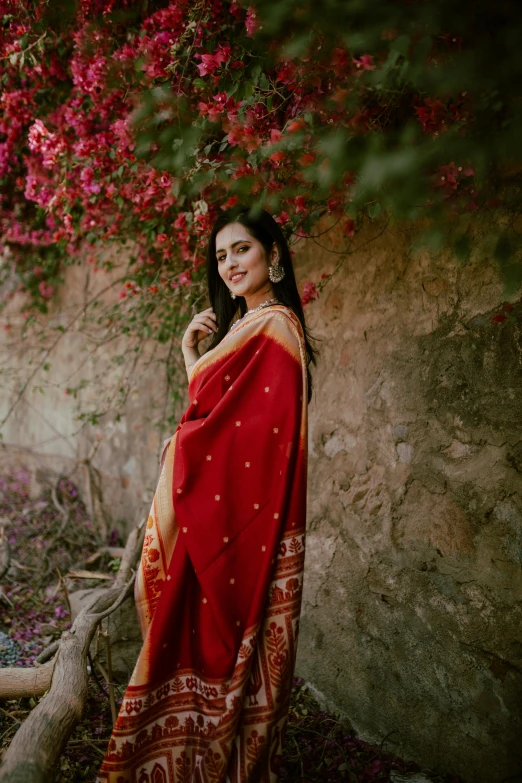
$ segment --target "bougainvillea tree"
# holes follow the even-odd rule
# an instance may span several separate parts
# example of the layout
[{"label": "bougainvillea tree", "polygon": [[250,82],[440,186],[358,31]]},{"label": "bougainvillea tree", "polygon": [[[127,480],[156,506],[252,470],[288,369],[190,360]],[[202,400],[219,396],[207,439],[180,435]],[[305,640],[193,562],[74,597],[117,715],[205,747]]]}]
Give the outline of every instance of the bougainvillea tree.
[{"label": "bougainvillea tree", "polygon": [[[342,228],[348,253],[364,219],[425,220],[424,240],[434,248],[450,243],[457,259],[464,263],[471,251],[470,221],[478,215],[483,230],[480,238],[513,287],[521,280],[518,233],[522,63],[517,4],[508,0],[498,3],[407,0],[327,1],[319,4],[292,0],[183,0],[137,3],[132,0],[18,0],[0,1],[0,153],[2,280],[4,303],[24,293],[28,320],[35,308],[45,312],[62,280],[67,264],[82,263],[94,270],[113,264],[104,253],[109,243],[130,243],[128,262],[115,282],[118,300],[103,317],[106,328],[122,334],[144,334],[166,343],[183,328],[186,303],[199,303],[204,295],[202,262],[208,229],[219,210],[243,200],[268,208],[292,240],[312,236],[319,217],[326,214]],[[303,304],[311,302],[329,282],[326,277],[304,281]]]}]

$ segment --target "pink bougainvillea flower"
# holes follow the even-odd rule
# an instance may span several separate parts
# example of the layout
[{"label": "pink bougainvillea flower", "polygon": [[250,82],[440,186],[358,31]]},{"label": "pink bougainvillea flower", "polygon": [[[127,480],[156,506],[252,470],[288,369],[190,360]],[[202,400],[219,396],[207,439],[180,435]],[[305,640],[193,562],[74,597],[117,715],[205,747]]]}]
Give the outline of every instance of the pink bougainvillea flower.
[{"label": "pink bougainvillea flower", "polygon": [[198,106],[201,116],[206,116],[212,122],[218,122],[221,116],[222,112],[221,108],[212,104],[207,104],[203,102],[199,102]]},{"label": "pink bougainvillea flower", "polygon": [[261,25],[258,17],[257,18],[256,8],[250,5],[247,10],[245,21],[245,26],[247,33],[247,37],[254,37],[255,33],[260,29]]},{"label": "pink bougainvillea flower", "polygon": [[183,286],[187,286],[190,285],[191,281],[192,280],[190,271],[183,271],[179,276],[178,280],[179,284]]},{"label": "pink bougainvillea flower", "polygon": [[301,297],[301,301],[304,306],[314,299],[317,299],[319,295],[315,283],[311,282],[308,282],[303,285],[303,293]]},{"label": "pink bougainvillea flower", "polygon": [[295,120],[290,121],[286,128],[288,133],[295,133],[304,130],[306,126],[304,119],[300,118]]},{"label": "pink bougainvillea flower", "polygon": [[187,223],[187,213],[181,212],[180,212],[177,217],[173,224],[174,228],[181,231],[182,230],[186,227]]},{"label": "pink bougainvillea flower", "polygon": [[201,63],[197,65],[200,76],[214,73],[219,67],[229,59],[231,51],[230,45],[227,44],[223,45],[219,45],[213,54],[206,54],[198,53],[194,56],[199,59],[201,59]]},{"label": "pink bougainvillea flower", "polygon": [[289,219],[289,215],[284,211],[282,211],[279,216],[275,218],[275,221],[281,225],[285,225],[288,223]]},{"label": "pink bougainvillea flower", "polygon": [[422,104],[418,104],[414,106],[414,110],[425,132],[436,132],[441,129],[446,110],[445,106],[439,99],[429,98],[425,98]]},{"label": "pink bougainvillea flower", "polygon": [[349,237],[353,237],[355,233],[355,224],[353,220],[351,219],[347,219],[344,224],[343,227],[343,233]]},{"label": "pink bougainvillea flower", "polygon": [[439,170],[440,173],[435,182],[435,186],[446,190],[447,195],[451,195],[451,191],[456,191],[459,185],[458,177],[460,173],[459,169],[452,160],[451,164],[440,166]]},{"label": "pink bougainvillea flower", "polygon": [[229,12],[237,19],[241,19],[242,15],[243,17],[244,10],[243,6],[239,4],[234,0],[233,0],[229,7]]},{"label": "pink bougainvillea flower", "polygon": [[92,167],[88,166],[81,171],[80,175],[80,179],[86,192],[92,194],[96,194],[100,193],[101,189],[101,185],[97,182],[94,181],[94,171]]},{"label": "pink bougainvillea flower", "polygon": [[278,164],[282,162],[286,157],[286,152],[283,150],[278,150],[270,156],[270,160],[275,163]]},{"label": "pink bougainvillea flower", "polygon": [[29,129],[28,138],[28,145],[31,151],[42,155],[42,165],[46,168],[51,168],[56,164],[59,155],[66,147],[65,142],[54,133],[49,132],[41,120],[37,119]]},{"label": "pink bougainvillea flower", "polygon": [[280,68],[276,75],[276,81],[280,81],[284,84],[290,84],[294,81],[296,73],[296,68],[295,64],[291,62],[287,62]]},{"label": "pink bougainvillea flower", "polygon": [[300,195],[300,196],[295,197],[294,201],[295,209],[296,213],[300,213],[306,210],[306,205],[307,197],[305,196]]},{"label": "pink bougainvillea flower", "polygon": [[356,67],[362,70],[367,70],[371,71],[375,70],[375,66],[372,55],[365,54],[358,58],[351,58]]},{"label": "pink bougainvillea flower", "polygon": [[299,164],[302,166],[307,166],[313,163],[315,159],[315,157],[313,153],[307,152],[302,155],[298,160]]},{"label": "pink bougainvillea flower", "polygon": [[229,209],[233,207],[237,204],[239,200],[238,196],[234,195],[234,196],[229,197],[227,201],[223,204],[221,205],[221,209],[224,210]]},{"label": "pink bougainvillea flower", "polygon": [[45,281],[41,281],[38,287],[41,294],[43,298],[51,298],[54,292],[54,287]]},{"label": "pink bougainvillea flower", "polygon": [[241,126],[234,126],[229,130],[227,137],[228,142],[231,146],[235,146],[239,145],[243,135],[243,130]]},{"label": "pink bougainvillea flower", "polygon": [[348,52],[344,49],[340,48],[334,48],[332,52],[332,57],[331,64],[336,76],[341,77],[346,75],[349,60],[349,56]]}]

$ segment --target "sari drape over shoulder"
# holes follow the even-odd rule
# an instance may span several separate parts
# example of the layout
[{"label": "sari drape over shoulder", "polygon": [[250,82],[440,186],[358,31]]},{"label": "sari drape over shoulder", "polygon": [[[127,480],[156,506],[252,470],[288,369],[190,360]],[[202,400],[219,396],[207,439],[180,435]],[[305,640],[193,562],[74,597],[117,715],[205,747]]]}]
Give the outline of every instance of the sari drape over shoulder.
[{"label": "sari drape over shoulder", "polygon": [[304,564],[307,472],[307,382],[305,342],[300,321],[290,309],[276,304],[248,315],[194,365],[190,379],[188,405],[169,444],[150,512],[135,587],[135,597],[144,643],[126,691],[96,783],[271,783],[277,781],[294,671]]}]

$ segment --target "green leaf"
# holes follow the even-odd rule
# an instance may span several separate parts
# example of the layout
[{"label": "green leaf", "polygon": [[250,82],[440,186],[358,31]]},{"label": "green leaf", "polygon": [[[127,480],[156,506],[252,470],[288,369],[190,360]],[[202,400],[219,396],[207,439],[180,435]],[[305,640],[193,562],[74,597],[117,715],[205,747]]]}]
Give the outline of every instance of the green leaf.
[{"label": "green leaf", "polygon": [[410,44],[410,37],[407,35],[400,35],[390,43],[390,50],[397,52],[404,57],[407,57]]},{"label": "green leaf", "polygon": [[194,79],[192,83],[193,85],[194,86],[198,88],[205,89],[208,85],[206,81],[200,77],[198,77]]},{"label": "green leaf", "polygon": [[368,212],[369,218],[374,219],[381,215],[382,209],[381,205],[379,202],[375,202],[375,203],[369,205]]},{"label": "green leaf", "polygon": [[255,84],[257,84],[260,76],[262,72],[262,66],[258,64],[251,69],[251,76],[254,83]]},{"label": "green leaf", "polygon": [[244,100],[245,100],[249,98],[253,95],[255,87],[254,83],[249,81],[247,81],[243,83],[242,88],[242,96]]},{"label": "green leaf", "polygon": [[467,234],[457,238],[453,244],[453,250],[455,255],[459,262],[464,263],[468,260],[470,255],[471,249],[471,242]]}]

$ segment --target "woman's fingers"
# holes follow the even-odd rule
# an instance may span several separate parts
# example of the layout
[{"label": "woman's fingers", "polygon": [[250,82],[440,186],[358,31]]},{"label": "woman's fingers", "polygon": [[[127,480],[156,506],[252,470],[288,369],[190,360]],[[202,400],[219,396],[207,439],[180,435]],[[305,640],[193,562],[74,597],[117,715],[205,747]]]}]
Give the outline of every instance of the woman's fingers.
[{"label": "woman's fingers", "polygon": [[186,330],[182,343],[188,347],[194,347],[203,339],[213,332],[217,332],[216,316],[212,307],[210,307],[194,315]]},{"label": "woman's fingers", "polygon": [[194,328],[198,329],[202,327],[207,327],[206,331],[210,330],[217,330],[217,327],[213,319],[208,315],[198,314],[193,318],[192,324]]}]

